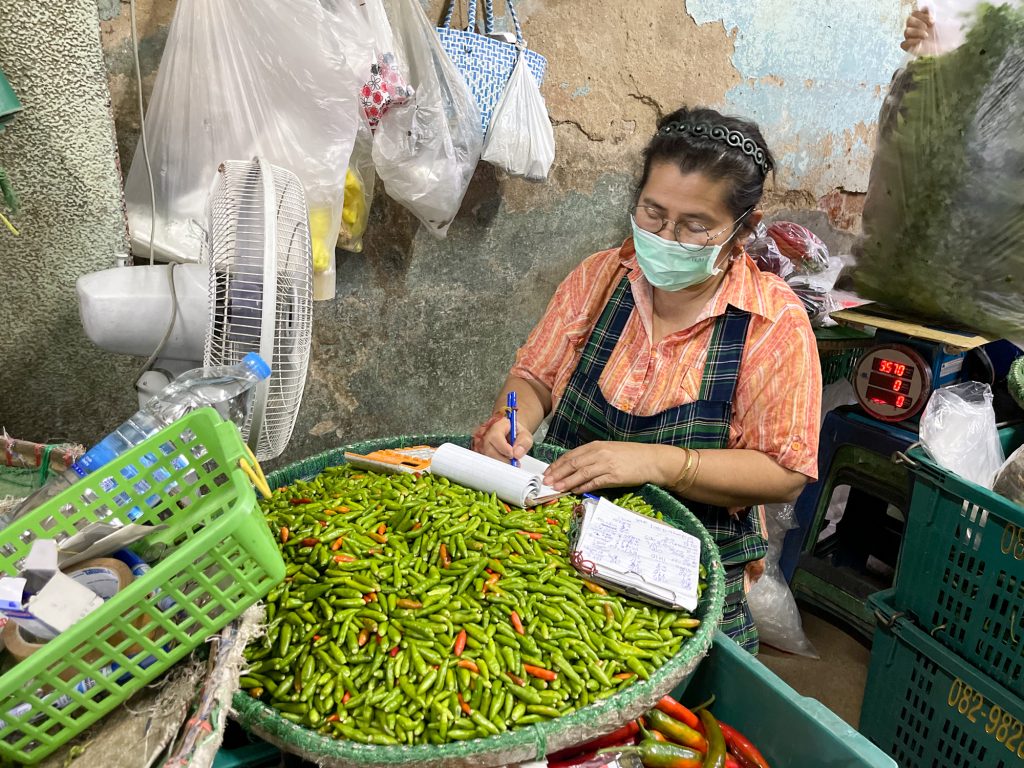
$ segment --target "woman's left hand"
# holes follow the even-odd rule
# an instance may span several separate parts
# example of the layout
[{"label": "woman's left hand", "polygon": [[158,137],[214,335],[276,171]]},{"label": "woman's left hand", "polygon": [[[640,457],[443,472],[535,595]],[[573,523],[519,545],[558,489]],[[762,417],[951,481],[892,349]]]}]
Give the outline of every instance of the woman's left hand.
[{"label": "woman's left hand", "polygon": [[663,485],[670,481],[662,476],[659,459],[663,456],[666,446],[626,442],[598,441],[589,443],[567,452],[551,464],[544,477],[544,483],[558,490],[580,494],[602,488],[635,486],[650,482]]}]

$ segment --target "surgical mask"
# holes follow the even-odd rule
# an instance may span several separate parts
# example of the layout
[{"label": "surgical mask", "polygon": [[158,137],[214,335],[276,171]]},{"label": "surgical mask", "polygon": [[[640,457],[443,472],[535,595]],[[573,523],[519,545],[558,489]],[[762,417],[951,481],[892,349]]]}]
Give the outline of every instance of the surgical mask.
[{"label": "surgical mask", "polygon": [[722,251],[722,245],[706,246],[698,250],[686,250],[673,240],[667,240],[638,226],[634,217],[631,217],[635,251],[638,263],[645,277],[651,285],[666,291],[674,292],[700,284],[723,271],[715,266]]}]

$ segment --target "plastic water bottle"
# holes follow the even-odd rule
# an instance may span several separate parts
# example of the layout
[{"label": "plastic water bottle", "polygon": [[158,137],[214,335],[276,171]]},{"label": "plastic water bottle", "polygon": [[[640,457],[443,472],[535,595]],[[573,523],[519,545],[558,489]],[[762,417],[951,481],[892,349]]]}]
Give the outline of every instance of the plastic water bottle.
[{"label": "plastic water bottle", "polygon": [[269,366],[257,353],[248,353],[238,365],[198,368],[185,372],[169,384],[132,416],[90,449],[62,474],[52,479],[10,512],[0,518],[1,529],[56,495],[74,483],[99,469],[142,442],[155,433],[198,408],[213,406],[225,417],[242,427],[250,410],[252,390],[256,383],[269,377],[271,371]]}]

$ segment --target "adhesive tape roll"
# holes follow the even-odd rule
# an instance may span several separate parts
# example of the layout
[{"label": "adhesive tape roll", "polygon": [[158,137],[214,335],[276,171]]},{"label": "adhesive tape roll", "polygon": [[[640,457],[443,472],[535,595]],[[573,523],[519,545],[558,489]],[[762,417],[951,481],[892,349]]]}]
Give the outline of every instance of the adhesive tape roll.
[{"label": "adhesive tape roll", "polygon": [[[134,578],[128,566],[118,560],[110,558],[96,558],[76,565],[69,569],[66,574],[95,593],[105,601],[111,598],[130,584]],[[15,621],[9,621],[3,629],[2,634],[3,644],[16,661],[20,661],[30,656],[44,646],[25,636]],[[75,668],[65,668],[60,675],[61,679],[70,680],[76,673]],[[132,624],[138,628],[145,627],[149,620],[143,613]],[[115,645],[124,640],[123,635],[116,633],[109,640],[110,644]],[[86,654],[85,662],[90,663],[96,661],[97,653]],[[128,655],[132,655],[140,650],[136,645],[125,650]]]}]

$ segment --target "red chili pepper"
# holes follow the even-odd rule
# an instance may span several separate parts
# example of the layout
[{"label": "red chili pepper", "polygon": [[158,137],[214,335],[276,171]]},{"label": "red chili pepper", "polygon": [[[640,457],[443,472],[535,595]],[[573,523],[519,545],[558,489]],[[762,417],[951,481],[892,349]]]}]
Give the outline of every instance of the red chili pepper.
[{"label": "red chili pepper", "polygon": [[471,660],[467,659],[461,659],[457,662],[457,666],[463,669],[466,669],[474,673],[479,674],[479,668],[477,664]]},{"label": "red chili pepper", "polygon": [[349,563],[354,562],[358,559],[353,556],[343,553],[334,556],[333,560],[338,563]]},{"label": "red chili pepper", "polygon": [[485,583],[482,592],[485,593],[491,588],[496,585],[500,578],[500,574],[492,573],[488,578]]},{"label": "red chili pepper", "polygon": [[321,527],[325,527],[328,525],[328,521],[324,520],[321,520],[319,524],[320,524]]},{"label": "red chili pepper", "polygon": [[396,646],[392,648],[389,652],[389,653],[392,658],[396,657],[399,653],[400,651],[400,647],[396,645]]},{"label": "red chili pepper", "polygon": [[521,687],[525,685],[525,681],[521,678],[511,673],[506,673],[506,675],[510,681],[517,685]]},{"label": "red chili pepper", "polygon": [[514,629],[517,633],[521,635],[525,635],[525,629],[519,616],[515,610],[510,613],[510,619]]},{"label": "red chili pepper", "polygon": [[557,673],[540,667],[524,664],[523,667],[527,674],[546,681],[554,681],[557,677]]},{"label": "red chili pepper", "polygon": [[359,648],[365,646],[369,640],[369,631],[367,628],[363,628],[360,632],[357,639],[358,644]]},{"label": "red chili pepper", "polygon": [[551,518],[545,518],[546,523],[553,526],[557,526],[559,525],[559,521]]},{"label": "red chili pepper", "polygon": [[692,711],[674,699],[669,696],[663,696],[656,705],[656,709],[670,716],[694,729],[698,729],[700,727],[698,718]]},{"label": "red chili pepper", "polygon": [[288,527],[281,527],[279,534],[280,535],[280,539],[282,543],[286,543],[289,539],[290,533]]},{"label": "red chili pepper", "polygon": [[742,734],[735,729],[723,723],[718,723],[729,749],[741,764],[748,765],[752,768],[769,768],[768,762],[755,746]]},{"label": "red chili pepper", "polygon": [[314,634],[313,638],[313,642],[316,642],[320,640],[321,638],[321,636],[317,634]]},{"label": "red chili pepper", "polygon": [[377,533],[381,535],[385,534],[387,530],[387,527],[385,523],[381,523],[378,527],[377,529]]},{"label": "red chili pepper", "polygon": [[535,532],[519,531],[518,530],[518,534],[529,538],[532,540],[538,540],[542,539],[543,534]]},{"label": "red chili pepper", "polygon": [[468,703],[464,699],[461,693],[457,693],[457,698],[461,709],[466,716],[471,716],[473,711]]},{"label": "red chili pepper", "polygon": [[455,657],[460,657],[464,650],[468,639],[466,630],[462,629],[457,636],[453,650]]},{"label": "red chili pepper", "polygon": [[319,539],[314,537],[305,537],[301,542],[302,547],[312,547],[319,543]]},{"label": "red chili pepper", "polygon": [[290,504],[294,506],[313,503],[311,499],[303,497],[302,498],[298,498],[290,500]]},{"label": "red chili pepper", "polygon": [[658,709],[653,709],[645,716],[649,727],[660,731],[675,743],[706,753],[708,749],[708,743],[707,739],[691,727]]},{"label": "red chili pepper", "polygon": [[326,722],[337,722],[340,720],[340,716],[336,713],[333,713],[326,718]]},{"label": "red chili pepper", "polygon": [[422,526],[421,522],[417,521],[413,524],[412,530],[417,530],[421,528]]},{"label": "red chili pepper", "polygon": [[511,513],[511,509],[509,505],[506,503],[502,503],[502,505],[507,513]]},{"label": "red chili pepper", "polygon": [[552,506],[558,503],[558,499],[553,499],[549,501],[544,503],[543,506]]},{"label": "red chili pepper", "polygon": [[451,560],[449,556],[446,544],[442,542],[439,547],[439,557],[441,562],[442,568],[447,568],[451,565]]},{"label": "red chili pepper", "polygon": [[347,704],[351,697],[351,695],[347,690],[342,698],[342,704]]},{"label": "red chili pepper", "polygon": [[416,600],[405,598],[400,598],[396,600],[396,607],[411,610],[421,609],[424,605],[422,603]]},{"label": "red chili pepper", "polygon": [[631,743],[640,730],[637,721],[632,721],[609,734],[575,747],[571,747],[553,754],[547,758],[549,767],[555,762],[567,761],[568,758],[594,752],[605,747],[617,746]]},{"label": "red chili pepper", "polygon": [[745,768],[732,754],[727,753],[726,756],[725,768]]}]

